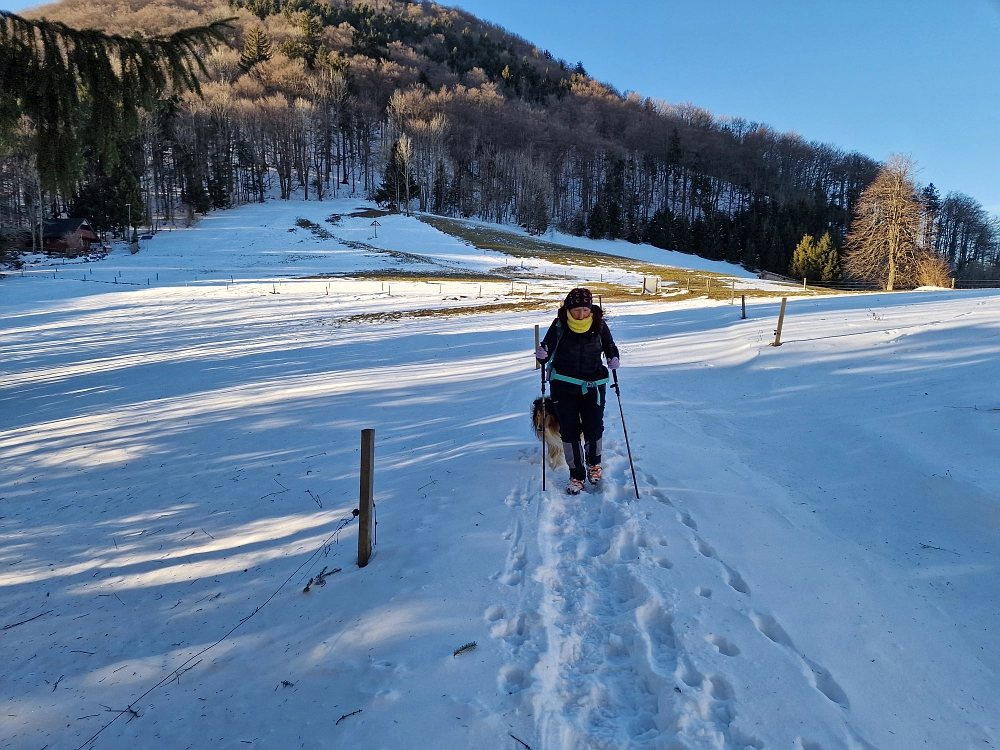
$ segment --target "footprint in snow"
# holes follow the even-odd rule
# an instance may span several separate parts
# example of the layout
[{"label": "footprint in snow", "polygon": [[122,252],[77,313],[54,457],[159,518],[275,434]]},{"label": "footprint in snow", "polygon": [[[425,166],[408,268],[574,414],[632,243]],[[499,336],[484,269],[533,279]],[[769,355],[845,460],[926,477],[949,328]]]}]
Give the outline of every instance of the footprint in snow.
[{"label": "footprint in snow", "polygon": [[717,649],[722,654],[729,657],[734,657],[739,655],[740,651],[738,647],[723,636],[713,635],[708,635],[705,639]]},{"label": "footprint in snow", "polygon": [[790,638],[775,618],[769,615],[755,612],[751,614],[751,619],[756,628],[771,641],[777,644],[792,648],[794,648]]},{"label": "footprint in snow", "polygon": [[733,700],[735,696],[734,691],[730,683],[720,676],[716,675],[712,675],[708,676],[711,697],[716,700],[723,701]]},{"label": "footprint in snow", "polygon": [[519,614],[506,620],[497,621],[491,629],[491,637],[501,639],[513,646],[520,646],[529,638],[529,628],[527,622],[527,616],[523,613]]},{"label": "footprint in snow", "polygon": [[695,539],[695,547],[699,553],[708,558],[716,558],[716,550],[709,544],[700,539]]},{"label": "footprint in snow", "polygon": [[723,568],[725,569],[727,576],[727,583],[734,590],[745,595],[749,595],[750,591],[748,586],[742,578],[739,573],[723,563]]},{"label": "footprint in snow", "polygon": [[805,664],[809,669],[811,674],[807,674],[813,686],[834,703],[846,709],[849,708],[849,701],[845,692],[834,679],[828,670],[806,658],[802,657]]},{"label": "footprint in snow", "polygon": [[501,691],[508,694],[514,694],[519,692],[525,688],[530,684],[530,680],[523,669],[513,666],[505,666],[500,671],[498,678],[498,685]]},{"label": "footprint in snow", "polygon": [[673,617],[664,610],[661,602],[649,601],[636,609],[636,620],[640,630],[648,644],[652,665],[657,672],[665,676],[677,670],[677,645],[673,625]]},{"label": "footprint in snow", "polygon": [[694,688],[701,686],[704,681],[704,677],[693,665],[686,657],[678,666],[676,675],[683,683],[689,687]]},{"label": "footprint in snow", "polygon": [[488,622],[494,622],[505,617],[505,609],[501,606],[495,605],[487,608],[484,614],[484,619]]},{"label": "footprint in snow", "polygon": [[670,506],[674,505],[673,504],[670,499],[659,490],[655,489],[650,492],[650,496],[654,499],[663,504]]}]

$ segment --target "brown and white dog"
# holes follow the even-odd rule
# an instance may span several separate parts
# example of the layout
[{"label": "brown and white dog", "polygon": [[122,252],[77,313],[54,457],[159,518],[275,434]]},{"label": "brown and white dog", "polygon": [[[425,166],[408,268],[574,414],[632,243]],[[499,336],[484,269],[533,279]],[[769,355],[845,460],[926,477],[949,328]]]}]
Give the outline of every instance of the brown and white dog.
[{"label": "brown and white dog", "polygon": [[533,402],[531,412],[533,428],[537,438],[542,440],[546,446],[548,463],[549,467],[554,469],[564,464],[564,451],[560,431],[560,427],[552,399],[548,397],[544,397],[544,417],[543,413],[543,397],[538,397]]}]

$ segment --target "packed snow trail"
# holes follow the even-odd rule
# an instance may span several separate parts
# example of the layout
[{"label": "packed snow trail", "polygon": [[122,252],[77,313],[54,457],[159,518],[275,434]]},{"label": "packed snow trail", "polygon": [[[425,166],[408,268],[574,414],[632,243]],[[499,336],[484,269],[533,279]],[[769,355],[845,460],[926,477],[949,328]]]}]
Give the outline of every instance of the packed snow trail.
[{"label": "packed snow trail", "polygon": [[[501,687],[511,694],[523,692],[530,696],[539,746],[548,750],[583,748],[598,750],[637,747],[701,750],[762,750],[766,743],[740,715],[740,701],[755,701],[754,672],[738,666],[743,651],[727,637],[736,618],[755,655],[776,662],[785,688],[796,683],[800,702],[810,704],[812,737],[823,736],[827,745],[799,736],[796,727],[763,727],[771,743],[781,734],[798,748],[840,747],[858,750],[872,747],[836,708],[847,708],[847,698],[826,669],[797,652],[775,617],[753,611],[750,587],[697,532],[697,523],[687,512],[677,510],[652,475],[644,474],[648,485],[639,501],[635,499],[623,441],[611,439],[606,442],[604,486],[572,496],[555,489],[541,493],[536,481],[508,496],[508,504],[526,512],[507,533],[512,543],[507,565],[498,580],[523,590],[518,605],[534,611],[491,609],[485,614],[497,636],[509,646],[510,662],[501,673]],[[674,563],[697,572],[705,585],[686,591],[678,589]],[[525,540],[522,529],[531,522],[537,525],[537,538]],[[723,617],[711,605],[722,600]],[[733,686],[750,681],[743,691]],[[732,612],[734,599],[742,612]]]}]

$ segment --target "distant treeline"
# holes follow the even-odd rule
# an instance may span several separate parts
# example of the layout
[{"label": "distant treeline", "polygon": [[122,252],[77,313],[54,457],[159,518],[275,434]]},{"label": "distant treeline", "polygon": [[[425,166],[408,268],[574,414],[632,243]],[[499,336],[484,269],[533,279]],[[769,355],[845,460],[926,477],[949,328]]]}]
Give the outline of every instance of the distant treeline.
[{"label": "distant treeline", "polygon": [[[39,190],[23,132],[0,141],[0,226],[29,226],[41,211],[85,216],[102,229],[124,228],[130,221],[145,224],[193,219],[197,214],[263,199],[273,186],[284,199],[294,194],[321,200],[346,190],[435,213],[517,223],[538,234],[551,227],[596,238],[621,238],[786,274],[802,236],[828,234],[841,249],[857,199],[879,170],[875,160],[737,118],[720,118],[690,105],[676,106],[617,91],[588,77],[582,63],[570,64],[464,12],[431,4],[381,0],[376,7],[342,0],[232,0],[228,7],[215,0],[188,0],[205,17],[237,16],[235,48],[218,50],[207,60],[211,79],[198,96],[175,97],[142,114],[141,127],[118,145],[119,159],[110,161],[85,148],[75,157],[80,169],[72,194]],[[934,240],[962,275],[981,274],[1000,261],[997,225],[972,198],[954,193],[943,199],[927,191],[939,224]],[[45,11],[49,17],[83,27],[110,15],[111,1],[68,0]],[[162,33],[155,20],[176,16],[151,4],[136,3],[131,17],[117,9],[115,31],[125,31],[129,22],[149,33]]]}]

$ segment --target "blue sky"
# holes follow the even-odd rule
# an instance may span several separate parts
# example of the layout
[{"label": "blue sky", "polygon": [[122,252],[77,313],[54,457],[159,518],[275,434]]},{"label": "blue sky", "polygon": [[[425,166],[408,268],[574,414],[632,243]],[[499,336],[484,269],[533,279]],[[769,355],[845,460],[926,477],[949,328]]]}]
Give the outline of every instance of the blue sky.
[{"label": "blue sky", "polygon": [[[458,6],[510,30],[572,63],[582,61],[590,74],[619,88],[675,103],[690,102],[719,114],[739,116],[880,159],[895,151],[913,155],[921,168],[920,181],[933,182],[944,193],[955,189],[969,194],[1000,215],[1000,149],[996,148],[1000,124],[1000,3],[996,0],[623,0],[463,0]],[[17,0],[0,0],[0,7],[16,11],[31,4]]]}]

